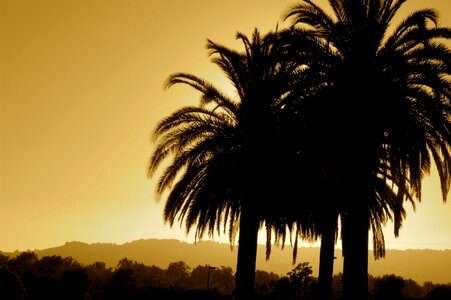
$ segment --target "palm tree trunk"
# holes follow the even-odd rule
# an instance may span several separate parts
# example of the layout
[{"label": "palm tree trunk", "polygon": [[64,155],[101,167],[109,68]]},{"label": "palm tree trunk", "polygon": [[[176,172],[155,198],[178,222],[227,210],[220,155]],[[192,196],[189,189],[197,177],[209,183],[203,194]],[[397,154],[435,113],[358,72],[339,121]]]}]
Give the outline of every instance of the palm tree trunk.
[{"label": "palm tree trunk", "polygon": [[320,254],[319,271],[317,291],[316,300],[330,300],[332,296],[333,267],[334,261],[335,237],[337,225],[338,213],[335,211],[330,211],[325,217],[325,222],[322,229],[321,240]]},{"label": "palm tree trunk", "polygon": [[368,299],[368,261],[369,215],[368,208],[365,204],[351,207],[344,217],[343,232],[343,254],[344,258],[343,271],[343,300]]},{"label": "palm tree trunk", "polygon": [[255,295],[254,294],[255,272],[256,268],[257,243],[259,224],[259,218],[254,209],[247,206],[242,208],[240,219],[238,252],[237,259],[237,266],[234,297],[235,300],[249,300],[254,299]]}]

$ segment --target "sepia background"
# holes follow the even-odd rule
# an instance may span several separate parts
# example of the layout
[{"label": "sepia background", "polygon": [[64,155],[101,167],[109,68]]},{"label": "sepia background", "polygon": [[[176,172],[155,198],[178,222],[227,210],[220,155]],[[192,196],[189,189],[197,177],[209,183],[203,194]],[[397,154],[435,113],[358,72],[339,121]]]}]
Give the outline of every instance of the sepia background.
[{"label": "sepia background", "polygon": [[[236,49],[241,45],[234,39],[237,31],[250,34],[256,26],[262,33],[289,25],[280,18],[295,1],[281,0],[189,0],[0,0],[0,229],[0,251],[39,249],[61,245],[68,241],[122,243],[145,238],[178,239],[194,243],[194,237],[176,224],[172,229],[162,221],[163,200],[157,203],[153,188],[155,179],[147,178],[146,169],[152,150],[151,132],[159,120],[181,106],[197,103],[197,96],[190,88],[178,87],[163,91],[163,83],[170,74],[176,72],[189,72],[209,80],[230,92],[226,81],[216,67],[210,63],[205,46],[207,38]],[[385,229],[387,249],[451,249],[451,199],[443,205],[436,173],[432,173],[424,182],[423,198],[415,213],[410,208],[399,238],[395,240],[390,223]],[[435,8],[440,12],[442,26],[451,26],[451,2],[447,0],[411,0],[404,8],[404,13],[421,8]],[[215,236],[214,241],[228,242],[227,236]],[[317,1],[323,8],[328,1]]]}]

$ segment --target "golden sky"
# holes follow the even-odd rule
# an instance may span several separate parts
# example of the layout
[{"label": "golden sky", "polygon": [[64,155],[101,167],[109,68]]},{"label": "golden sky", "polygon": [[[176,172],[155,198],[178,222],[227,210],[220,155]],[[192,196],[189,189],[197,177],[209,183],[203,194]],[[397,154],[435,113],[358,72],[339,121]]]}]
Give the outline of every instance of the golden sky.
[{"label": "golden sky", "polygon": [[[162,204],[155,201],[152,182],[146,177],[146,169],[152,149],[150,134],[157,122],[181,106],[196,102],[196,95],[187,88],[179,87],[164,92],[162,83],[172,73],[181,71],[196,74],[220,85],[225,84],[221,74],[208,60],[205,44],[207,38],[231,47],[239,47],[234,37],[237,30],[250,35],[255,26],[263,32],[274,29],[284,11],[295,2],[286,0],[64,0],[0,0],[0,223],[0,250],[6,251],[48,248],[70,241],[122,243],[143,238],[176,238],[191,242],[195,240],[176,225],[173,229],[162,222]],[[442,204],[436,176],[425,179],[423,200],[415,213],[410,212],[399,239],[394,239],[390,226],[386,230],[387,248],[451,248],[451,202]],[[447,0],[411,0],[407,8],[431,7],[439,9],[443,26],[451,26],[451,3]],[[216,237],[217,241],[227,242],[227,238]]]}]

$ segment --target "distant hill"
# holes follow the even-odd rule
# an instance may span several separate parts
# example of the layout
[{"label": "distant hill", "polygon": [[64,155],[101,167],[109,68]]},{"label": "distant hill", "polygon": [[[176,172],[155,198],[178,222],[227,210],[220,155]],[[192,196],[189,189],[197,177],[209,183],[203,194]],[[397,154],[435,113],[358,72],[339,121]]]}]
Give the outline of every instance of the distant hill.
[{"label": "distant hill", "polygon": [[[192,244],[175,240],[145,239],[118,245],[106,243],[87,244],[82,242],[69,242],[62,246],[35,251],[39,257],[55,255],[72,257],[82,264],[89,264],[96,261],[103,261],[109,266],[114,267],[121,258],[126,258],[149,265],[154,265],[165,268],[172,262],[183,260],[192,267],[208,264],[214,266],[230,266],[235,270],[237,247],[233,248],[226,244],[209,241],[202,241]],[[451,283],[451,250],[387,250],[385,259],[374,261],[372,252],[369,253],[369,273],[375,276],[389,274],[395,274],[407,279],[412,279],[420,284],[429,281],[436,283]],[[270,260],[265,261],[265,245],[258,245],[257,269],[284,275],[293,268],[292,261],[292,246],[287,246],[282,250],[277,247],[273,247]],[[298,249],[297,262],[309,262],[316,277],[318,273],[319,248],[309,248],[303,247]],[[336,258],[334,268],[335,273],[342,272],[342,258],[341,249],[336,249],[335,254]],[[18,252],[2,254],[12,256],[17,255]]]}]

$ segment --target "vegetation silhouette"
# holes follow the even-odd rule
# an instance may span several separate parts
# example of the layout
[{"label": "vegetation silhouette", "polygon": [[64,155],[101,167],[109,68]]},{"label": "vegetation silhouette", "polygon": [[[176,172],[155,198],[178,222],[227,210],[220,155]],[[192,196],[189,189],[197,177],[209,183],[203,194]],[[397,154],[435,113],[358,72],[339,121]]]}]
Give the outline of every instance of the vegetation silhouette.
[{"label": "vegetation silhouette", "polygon": [[[394,222],[394,234],[398,235],[406,214],[403,202],[421,202],[421,181],[435,163],[440,179],[442,196],[445,202],[451,184],[450,127],[450,64],[451,52],[443,42],[451,37],[451,29],[438,26],[438,13],[430,8],[413,12],[394,28],[390,26],[407,0],[328,0],[333,15],[328,14],[311,0],[303,0],[288,9],[284,21],[291,20],[290,29],[261,36],[256,29],[251,39],[242,34],[236,35],[244,44],[244,53],[207,41],[213,63],[219,66],[236,90],[236,99],[231,98],[201,78],[185,73],[177,73],[168,78],[167,87],[180,83],[186,84],[200,92],[200,106],[182,108],[160,122],[154,132],[156,147],[149,166],[149,176],[153,176],[164,160],[171,160],[159,179],[158,194],[169,190],[163,217],[172,225],[177,220],[185,223],[187,231],[196,226],[196,239],[227,228],[232,245],[238,228],[239,240],[235,293],[236,299],[253,299],[254,295],[256,246],[258,230],[265,224],[267,233],[267,254],[269,258],[272,236],[284,243],[287,233],[295,231],[296,247],[298,238],[314,240],[321,236],[320,271],[316,298],[324,300],[332,298],[334,247],[340,231],[343,247],[343,299],[366,299],[368,295],[368,252],[369,230],[373,233],[374,253],[376,260],[385,256],[383,227],[389,219]],[[399,292],[402,281],[391,278],[377,286],[374,297],[385,297],[377,290],[384,284],[383,290],[392,289],[392,293]],[[276,205],[272,202],[278,195],[281,200]]]},{"label": "vegetation silhouette", "polygon": [[[233,273],[231,267],[219,266],[210,270],[210,289],[207,291],[208,265],[202,265],[192,268],[182,261],[176,261],[169,264],[167,268],[148,266],[125,257],[119,261],[114,268],[107,268],[103,262],[82,265],[70,257],[48,256],[37,258],[33,252],[23,252],[14,257],[0,256],[0,299],[27,299],[31,300],[54,299],[101,300],[122,299],[187,300],[191,299],[202,300],[233,300]],[[318,291],[317,278],[312,276],[312,269],[308,262],[301,262],[285,275],[280,275],[260,270],[256,270],[255,298],[261,300],[313,300]],[[391,274],[377,277],[369,276],[369,300],[388,299],[417,299],[421,300],[438,299],[450,299],[451,285],[437,284],[426,282],[420,286],[415,281]],[[332,300],[342,299],[342,273],[333,276]]]},{"label": "vegetation silhouette", "polygon": [[[451,30],[437,26],[438,13],[431,9],[425,9],[413,12],[392,31],[390,25],[406,0],[363,0],[357,1],[329,0],[334,15],[329,15],[312,1],[304,0],[289,9],[285,20],[291,19],[293,28],[297,36],[308,37],[319,44],[320,57],[331,56],[324,61],[329,63],[328,80],[321,92],[321,101],[316,105],[322,109],[303,112],[323,121],[315,135],[319,145],[328,151],[321,151],[329,174],[335,175],[338,205],[341,219],[344,262],[343,299],[366,299],[368,292],[368,235],[370,227],[374,235],[376,259],[384,256],[383,232],[381,226],[389,219],[394,220],[396,237],[405,216],[403,201],[421,201],[421,185],[423,177],[430,172],[432,161],[436,166],[440,177],[442,193],[444,202],[449,191],[451,174],[449,104],[450,92],[449,71],[450,51],[441,40],[450,38]],[[323,299],[329,299],[329,295],[323,295]],[[337,223],[330,221],[331,227]],[[331,212],[333,218],[337,215]]]},{"label": "vegetation silhouette", "polygon": [[166,189],[170,190],[164,207],[164,218],[172,226],[175,220],[184,221],[187,231],[196,225],[196,239],[202,237],[206,231],[211,235],[222,227],[227,228],[231,244],[233,244],[237,228],[239,234],[235,291],[236,299],[253,299],[258,230],[266,223],[268,238],[268,256],[271,243],[271,233],[275,231],[276,239],[285,237],[286,225],[290,226],[283,214],[275,213],[277,209],[271,203],[278,187],[274,183],[278,176],[287,176],[288,160],[284,170],[272,157],[278,155],[277,117],[275,107],[290,91],[290,87],[294,85],[296,64],[286,59],[284,48],[275,34],[271,33],[262,36],[256,29],[250,39],[239,32],[236,37],[243,42],[244,52],[238,52],[210,41],[206,44],[213,62],[219,66],[235,88],[237,99],[231,98],[206,81],[191,74],[177,73],[169,77],[165,87],[180,83],[186,84],[200,92],[200,106],[182,108],[160,122],[154,131],[156,147],[150,161],[149,176],[153,175],[164,160],[170,158],[171,162],[160,176],[157,189],[161,195]]}]

